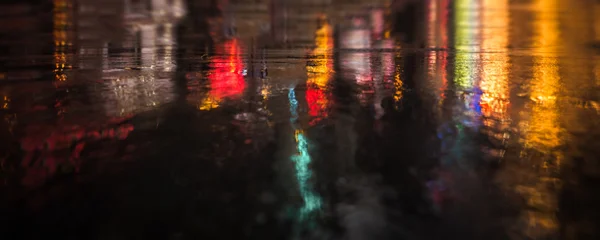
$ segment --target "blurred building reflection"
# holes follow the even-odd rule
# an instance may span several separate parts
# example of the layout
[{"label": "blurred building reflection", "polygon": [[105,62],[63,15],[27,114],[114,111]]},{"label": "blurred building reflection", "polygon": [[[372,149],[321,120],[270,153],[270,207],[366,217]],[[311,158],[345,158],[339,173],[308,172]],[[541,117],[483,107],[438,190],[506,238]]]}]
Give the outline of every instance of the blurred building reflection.
[{"label": "blurred building reflection", "polygon": [[[181,9],[176,10],[179,1],[173,2],[172,8],[167,7],[166,1],[130,1],[112,0],[102,3],[85,0],[73,1],[53,0],[54,76],[57,88],[54,92],[57,97],[51,110],[57,112],[57,118],[50,126],[45,122],[30,121],[27,125],[20,126],[24,136],[20,140],[23,157],[19,164],[25,171],[20,183],[27,186],[38,186],[58,174],[79,172],[84,159],[95,152],[86,148],[102,143],[104,146],[102,154],[108,154],[114,150],[106,144],[124,140],[135,127],[125,120],[137,113],[154,107],[169,101],[172,97],[171,71],[174,65],[172,58],[174,47],[173,25],[182,14]],[[79,94],[89,92],[95,104],[102,106],[98,115],[94,110],[90,116],[70,113],[71,109],[66,109],[74,100],[70,89]],[[72,79],[68,78],[71,66],[74,62],[72,48],[78,49],[78,72]],[[131,8],[128,4],[141,4],[146,7],[135,6]],[[159,9],[160,14],[153,14],[153,9]],[[83,82],[89,91],[80,88]],[[111,33],[105,35],[99,33]]]},{"label": "blurred building reflection", "polygon": [[125,32],[122,39],[112,40],[107,38],[104,43],[104,53],[102,54],[104,87],[110,90],[101,92],[113,94],[101,96],[105,104],[105,110],[109,116],[125,116],[147,110],[171,101],[174,95],[172,76],[175,65],[172,57],[175,50],[174,25],[184,13],[180,1],[176,1],[172,5],[168,5],[166,0],[142,1],[128,1],[123,2],[123,17]]},{"label": "blurred building reflection", "polygon": [[367,19],[363,16],[352,16],[349,23],[341,26],[338,40],[341,51],[339,55],[340,63],[341,76],[345,79],[359,85],[361,89],[361,93],[359,96],[363,105],[366,105],[369,100],[368,97],[370,96],[369,91],[372,93],[373,82],[373,78],[371,70],[371,53],[369,50],[371,46],[371,33]]},{"label": "blurred building reflection", "polygon": [[396,46],[395,39],[391,37],[391,14],[390,3],[388,2],[384,4],[384,8],[374,8],[370,10],[371,18],[371,38],[375,41],[371,49],[377,49],[377,53],[373,54],[372,72],[373,70],[374,98],[375,118],[379,119],[384,114],[384,110],[381,104],[384,97],[389,96],[395,91],[394,82],[394,75],[396,70],[394,52],[399,50],[399,46]]},{"label": "blurred building reflection", "polygon": [[313,41],[314,33],[312,30],[318,28],[318,20],[321,14],[327,13],[327,7],[329,3],[317,1],[300,1],[278,0],[272,0],[269,7],[270,11],[270,31],[275,42],[279,44],[310,45]]},{"label": "blurred building reflection", "polygon": [[427,43],[426,47],[431,48],[448,48],[448,24],[450,1],[448,0],[427,0],[427,5],[428,3],[426,14],[427,23],[426,27],[427,31]]},{"label": "blurred building reflection", "polygon": [[375,118],[378,119],[384,115],[384,110],[381,104],[384,98],[384,97],[392,95],[390,93],[395,92],[394,81],[394,76],[396,68],[394,53],[396,47],[393,39],[386,37],[377,41],[374,47],[379,50],[377,53],[373,53],[373,62],[372,66],[373,76],[373,82],[374,94],[373,103],[375,111]]}]

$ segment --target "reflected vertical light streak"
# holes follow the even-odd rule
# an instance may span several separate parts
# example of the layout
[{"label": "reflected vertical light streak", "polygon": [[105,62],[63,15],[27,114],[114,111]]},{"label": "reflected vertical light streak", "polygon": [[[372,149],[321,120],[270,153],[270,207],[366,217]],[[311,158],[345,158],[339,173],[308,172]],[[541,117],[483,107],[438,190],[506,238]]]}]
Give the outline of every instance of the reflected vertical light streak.
[{"label": "reflected vertical light streak", "polygon": [[556,95],[559,90],[559,83],[560,79],[558,65],[556,57],[556,49],[559,41],[558,18],[556,11],[556,0],[538,0],[540,12],[536,26],[537,31],[536,36],[538,46],[535,48],[536,56],[534,60],[533,75],[530,92],[530,98],[533,102],[532,111],[527,137],[525,143],[526,147],[529,148],[549,150],[560,145],[558,119],[556,100]]},{"label": "reflected vertical light streak", "polygon": [[[521,155],[529,160],[531,170],[535,169],[532,173],[536,180],[530,183],[525,183],[517,187],[517,191],[522,194],[531,210],[524,211],[522,217],[527,224],[525,234],[533,238],[547,236],[555,233],[558,226],[556,211],[558,204],[556,195],[550,186],[558,182],[554,175],[558,173],[562,156],[556,149],[563,143],[559,137],[560,129],[558,122],[558,113],[556,101],[556,96],[559,90],[559,83],[560,79],[556,53],[560,35],[557,8],[557,0],[537,0],[535,5],[537,12],[534,37],[535,41],[534,51],[535,55],[533,69],[533,77],[530,88],[530,107],[529,119],[522,126],[524,150]],[[533,153],[529,157],[527,153]]]},{"label": "reflected vertical light streak", "polygon": [[427,57],[427,70],[429,82],[432,89],[432,97],[436,100],[438,113],[441,115],[441,110],[442,104],[445,98],[445,93],[447,86],[447,73],[448,51],[446,50],[448,47],[448,8],[449,0],[429,0],[428,18],[427,25],[429,30],[428,43],[428,47],[429,49]]},{"label": "reflected vertical light streak", "polygon": [[456,51],[454,69],[454,85],[460,95],[461,100],[458,102],[464,105],[462,108],[464,112],[460,114],[454,113],[458,126],[458,131],[456,149],[456,154],[460,155],[461,147],[464,136],[462,134],[464,126],[473,127],[477,127],[477,122],[473,121],[476,116],[480,112],[479,101],[479,91],[474,88],[479,74],[478,67],[480,63],[480,16],[480,2],[477,0],[456,0],[454,6],[456,13],[454,27],[455,25],[455,39],[454,43]]},{"label": "reflected vertical light streak", "polygon": [[[393,97],[395,104],[396,107],[400,105],[397,104],[402,100],[403,96],[403,82],[401,78],[402,70],[401,65],[402,67],[402,64],[399,60],[395,65],[395,71],[393,84],[394,86],[394,90]],[[400,59],[400,53],[396,53],[396,59]]]},{"label": "reflected vertical light streak", "polygon": [[303,200],[303,205],[299,210],[298,220],[301,222],[308,220],[313,212],[319,210],[322,204],[322,200],[318,193],[314,191],[310,180],[313,174],[309,166],[312,160],[308,150],[308,141],[302,129],[297,125],[298,117],[298,103],[294,87],[288,90],[288,98],[290,106],[290,112],[291,114],[290,121],[295,131],[296,153],[290,158],[295,165],[295,173],[299,190]]},{"label": "reflected vertical light streak", "polygon": [[392,5],[392,1],[388,0],[384,3],[384,20],[385,18],[384,25],[383,39],[388,39],[390,38],[393,26],[393,22],[391,18],[392,14],[393,7]]},{"label": "reflected vertical light streak", "polygon": [[428,49],[427,54],[427,64],[428,84],[436,85],[437,65],[438,55],[438,51],[431,48],[437,48],[437,28],[438,2],[437,0],[428,0],[427,16],[428,14],[427,20],[428,38],[427,45]]},{"label": "reflected vertical light streak", "polygon": [[466,128],[476,128],[478,123],[474,121],[480,109],[478,104],[479,93],[474,87],[478,78],[478,67],[480,63],[479,55],[480,47],[480,4],[478,0],[456,0],[454,3],[455,16],[454,17],[454,47],[456,51],[454,61],[454,77],[453,81],[457,94],[457,100],[452,115],[453,120],[456,130],[450,156],[454,156],[446,160],[442,160],[444,164],[458,164],[460,168],[469,171],[473,170],[473,162],[469,158],[464,156],[469,152],[470,138],[466,134]]},{"label": "reflected vertical light streak", "polygon": [[447,52],[448,44],[448,20],[449,16],[448,9],[450,3],[449,0],[440,0],[441,3],[438,9],[439,11],[439,19],[438,23],[439,35],[441,43],[439,47],[443,49],[439,57],[438,65],[437,66],[439,70],[438,76],[440,80],[439,90],[440,96],[438,103],[441,110],[442,105],[445,100],[446,96],[446,92],[448,85],[448,80],[447,76],[448,72],[447,65],[448,67],[448,50]]},{"label": "reflected vertical light streak", "polygon": [[163,23],[164,31],[162,38],[163,36],[164,54],[163,52],[162,66],[164,71],[172,71],[175,66],[173,63],[173,57],[172,59],[174,47],[173,49],[173,47],[176,42],[174,38],[173,31],[173,24],[169,23],[165,23],[164,25]]},{"label": "reflected vertical light streak", "polygon": [[354,18],[350,27],[341,31],[341,38],[340,36],[341,48],[345,50],[340,53],[341,69],[341,73],[344,78],[353,79],[362,88],[358,96],[362,105],[368,104],[369,92],[362,89],[371,90],[373,86],[373,77],[371,69],[372,64],[370,51],[364,51],[371,47],[370,31],[367,24],[366,20],[362,18]]},{"label": "reflected vertical light streak", "polygon": [[333,65],[332,50],[333,46],[332,29],[328,23],[324,23],[316,32],[315,43],[316,47],[312,52],[312,59],[308,63],[306,68],[308,77],[307,82],[306,99],[309,109],[309,114],[313,119],[311,125],[327,117],[327,109],[329,104],[327,86],[333,72]]},{"label": "reflected vertical light streak", "polygon": [[478,63],[478,53],[476,52],[480,50],[479,41],[479,2],[476,0],[456,0],[455,3],[456,14],[455,21],[455,46],[456,50],[455,71],[455,77],[454,82],[460,90],[471,90],[476,80],[476,67]]},{"label": "reflected vertical light streak", "polygon": [[[482,47],[485,53],[483,53],[481,79],[479,86],[482,92],[479,104],[481,107],[483,119],[483,126],[494,129],[507,119],[507,110],[510,103],[509,95],[508,76],[509,61],[506,49],[508,45],[509,21],[508,0],[483,0],[482,11]],[[503,141],[508,137],[500,132],[500,133],[489,132],[490,137]]]},{"label": "reflected vertical light streak", "polygon": [[426,47],[431,48],[436,47],[437,43],[436,40],[438,36],[437,36],[436,32],[437,28],[436,24],[438,15],[438,0],[427,0],[428,2],[427,15],[428,15],[427,19],[428,39],[428,46]]},{"label": "reflected vertical light streak", "polygon": [[69,48],[72,44],[68,35],[72,25],[72,4],[66,0],[53,0],[53,28],[54,50],[54,59],[55,69],[54,67],[55,80],[60,81],[67,81],[67,76],[64,71],[72,68],[71,64],[66,53],[68,46]]},{"label": "reflected vertical light streak", "polygon": [[370,31],[365,19],[361,18],[355,18],[352,23],[347,29],[342,31],[341,38],[341,48],[347,50],[353,50],[351,51],[343,51],[340,55],[342,69],[347,76],[355,79],[358,84],[367,85],[372,83],[371,62],[371,57],[369,52],[363,51],[371,47]]}]

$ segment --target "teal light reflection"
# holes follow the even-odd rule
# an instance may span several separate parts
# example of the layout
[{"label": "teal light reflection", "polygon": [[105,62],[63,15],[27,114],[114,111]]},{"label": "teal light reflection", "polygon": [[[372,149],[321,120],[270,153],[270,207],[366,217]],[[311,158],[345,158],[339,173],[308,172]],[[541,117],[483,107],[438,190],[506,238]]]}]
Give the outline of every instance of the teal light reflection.
[{"label": "teal light reflection", "polygon": [[290,108],[291,116],[290,121],[295,130],[295,138],[297,145],[297,153],[290,158],[295,164],[295,171],[300,193],[302,197],[304,204],[299,210],[299,220],[302,221],[308,220],[313,212],[321,209],[322,204],[322,200],[318,193],[314,192],[310,179],[312,176],[312,172],[308,165],[311,163],[311,157],[308,151],[308,142],[302,130],[297,126],[296,122],[298,118],[298,101],[297,101],[294,88],[289,88],[288,97],[290,104]]}]

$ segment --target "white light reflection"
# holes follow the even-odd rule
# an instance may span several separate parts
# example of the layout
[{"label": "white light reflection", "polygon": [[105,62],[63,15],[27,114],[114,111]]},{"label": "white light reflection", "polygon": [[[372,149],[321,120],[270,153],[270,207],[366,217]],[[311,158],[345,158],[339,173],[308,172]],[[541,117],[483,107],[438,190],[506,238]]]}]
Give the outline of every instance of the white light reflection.
[{"label": "white light reflection", "polygon": [[367,50],[371,47],[370,37],[370,33],[368,29],[364,28],[355,27],[344,32],[341,37],[342,45],[342,49],[346,49],[341,54],[342,69],[346,70],[345,73],[352,74],[357,83],[364,84],[371,82],[370,53],[363,50]]},{"label": "white light reflection", "polygon": [[352,19],[350,26],[347,26],[341,33],[340,39],[342,52],[340,54],[341,70],[345,79],[353,80],[364,88],[359,96],[360,100],[363,105],[367,104],[367,94],[366,90],[370,89],[373,81],[371,70],[371,62],[369,49],[371,46],[370,29],[368,28],[367,21],[363,18],[356,17]]},{"label": "white light reflection", "polygon": [[133,52],[115,53],[109,54],[112,47],[106,43],[102,55],[103,68],[102,77],[104,86],[106,90],[101,92],[105,103],[105,110],[108,116],[122,116],[134,114],[154,108],[171,101],[174,97],[174,88],[172,80],[172,72],[176,66],[172,57],[176,47],[173,31],[176,22],[182,15],[182,9],[175,9],[182,6],[182,1],[175,1],[171,5],[165,0],[153,0],[148,2],[132,1],[125,1],[123,14],[126,21],[125,26],[128,30],[126,41],[122,41],[122,48],[132,48]]}]

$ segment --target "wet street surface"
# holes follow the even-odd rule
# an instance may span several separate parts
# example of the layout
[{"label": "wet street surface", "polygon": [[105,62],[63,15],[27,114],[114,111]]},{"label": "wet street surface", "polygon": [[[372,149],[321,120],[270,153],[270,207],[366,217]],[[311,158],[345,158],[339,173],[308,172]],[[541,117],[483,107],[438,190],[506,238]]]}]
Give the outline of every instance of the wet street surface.
[{"label": "wet street surface", "polygon": [[600,239],[600,68],[600,2],[589,0],[434,0],[415,1],[259,0],[151,0],[41,0],[0,2],[0,236],[4,239],[352,239]]}]

